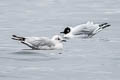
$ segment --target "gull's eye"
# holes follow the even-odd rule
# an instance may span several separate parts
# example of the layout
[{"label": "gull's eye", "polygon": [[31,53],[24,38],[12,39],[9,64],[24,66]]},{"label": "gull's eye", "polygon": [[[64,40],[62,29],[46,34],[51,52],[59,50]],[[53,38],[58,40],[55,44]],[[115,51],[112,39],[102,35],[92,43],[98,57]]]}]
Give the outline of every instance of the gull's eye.
[{"label": "gull's eye", "polygon": [[60,38],[56,39],[59,40],[60,40]]},{"label": "gull's eye", "polygon": [[68,28],[67,30],[68,34],[70,31]]}]

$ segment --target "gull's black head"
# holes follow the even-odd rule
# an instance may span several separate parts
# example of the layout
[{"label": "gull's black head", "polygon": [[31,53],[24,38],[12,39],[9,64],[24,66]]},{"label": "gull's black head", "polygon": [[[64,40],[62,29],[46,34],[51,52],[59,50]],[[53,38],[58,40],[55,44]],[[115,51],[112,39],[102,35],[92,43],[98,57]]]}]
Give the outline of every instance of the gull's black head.
[{"label": "gull's black head", "polygon": [[70,27],[66,27],[63,32],[59,32],[65,34],[71,33],[69,32],[71,31]]}]

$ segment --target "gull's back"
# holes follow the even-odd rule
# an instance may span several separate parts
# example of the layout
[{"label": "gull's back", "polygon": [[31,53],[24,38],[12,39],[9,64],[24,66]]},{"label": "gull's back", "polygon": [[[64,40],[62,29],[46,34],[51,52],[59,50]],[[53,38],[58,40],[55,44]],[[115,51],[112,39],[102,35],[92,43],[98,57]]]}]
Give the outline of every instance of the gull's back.
[{"label": "gull's back", "polygon": [[75,35],[88,34],[92,32],[99,27],[98,24],[80,24],[82,25],[75,26],[72,31],[73,34]]},{"label": "gull's back", "polygon": [[49,38],[45,37],[26,37],[26,42],[30,44],[35,47],[40,48],[41,46],[41,48],[45,46],[47,47],[51,47],[55,45],[54,44]]}]

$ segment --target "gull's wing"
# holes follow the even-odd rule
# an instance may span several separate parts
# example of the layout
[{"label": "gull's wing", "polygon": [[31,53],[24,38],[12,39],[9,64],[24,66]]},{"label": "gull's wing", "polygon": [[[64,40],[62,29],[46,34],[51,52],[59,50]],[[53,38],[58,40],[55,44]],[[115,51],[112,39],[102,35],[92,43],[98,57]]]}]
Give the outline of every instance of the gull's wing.
[{"label": "gull's wing", "polygon": [[82,24],[80,25],[79,25],[74,28],[73,29],[72,33],[75,35],[90,34],[94,31],[94,30],[98,28],[99,26],[95,24],[88,24],[90,25],[86,24]]},{"label": "gull's wing", "polygon": [[45,37],[26,37],[26,38],[25,42],[28,43],[37,48],[40,47],[45,46],[50,47],[54,46],[54,43],[49,39]]}]

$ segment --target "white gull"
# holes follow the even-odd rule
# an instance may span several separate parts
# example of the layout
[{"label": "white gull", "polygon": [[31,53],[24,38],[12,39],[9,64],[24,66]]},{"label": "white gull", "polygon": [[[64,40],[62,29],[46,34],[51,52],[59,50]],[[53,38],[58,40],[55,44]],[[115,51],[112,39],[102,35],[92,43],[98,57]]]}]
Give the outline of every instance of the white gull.
[{"label": "white gull", "polygon": [[83,38],[91,38],[92,37],[99,32],[106,28],[110,26],[108,23],[99,24],[95,24],[92,22],[87,22],[86,24],[82,24],[74,27],[66,27],[63,32],[59,32],[65,35],[63,36],[66,38],[80,37]]},{"label": "white gull", "polygon": [[63,47],[63,43],[61,43],[67,41],[65,40],[60,36],[58,35],[53,36],[51,39],[47,37],[21,37],[14,35],[12,35],[12,39],[15,40],[16,40],[24,44],[33,49],[37,49],[40,50],[38,49],[43,50],[49,50],[58,49],[62,49]]}]

